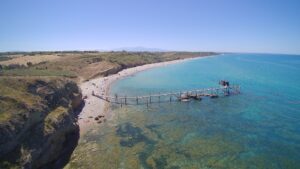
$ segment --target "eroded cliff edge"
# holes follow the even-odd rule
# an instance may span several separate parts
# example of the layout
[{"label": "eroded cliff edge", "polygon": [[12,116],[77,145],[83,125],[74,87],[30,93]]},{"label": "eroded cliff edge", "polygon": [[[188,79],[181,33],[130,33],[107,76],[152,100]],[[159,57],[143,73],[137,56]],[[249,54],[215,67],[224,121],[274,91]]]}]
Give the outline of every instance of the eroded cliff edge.
[{"label": "eroded cliff edge", "polygon": [[0,91],[0,168],[61,168],[68,159],[76,145],[79,137],[79,128],[76,122],[77,114],[83,105],[81,92],[76,83],[65,79],[45,79],[1,78],[0,83],[1,88]]}]

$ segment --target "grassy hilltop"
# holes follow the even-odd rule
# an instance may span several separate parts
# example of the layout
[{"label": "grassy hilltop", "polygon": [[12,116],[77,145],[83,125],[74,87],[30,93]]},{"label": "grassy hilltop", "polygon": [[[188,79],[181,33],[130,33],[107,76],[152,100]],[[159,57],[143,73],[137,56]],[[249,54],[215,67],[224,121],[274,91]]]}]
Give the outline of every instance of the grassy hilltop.
[{"label": "grassy hilltop", "polygon": [[88,51],[86,52],[42,52],[24,53],[22,54],[18,53],[6,54],[2,53],[2,58],[0,55],[0,65],[2,65],[2,72],[0,72],[0,76],[60,76],[72,78],[78,80],[86,80],[98,76],[103,76],[108,75],[110,70],[119,70],[129,67],[132,67],[140,65],[165,61],[195,57],[211,55],[216,53],[208,52],[140,52],[96,52]]}]

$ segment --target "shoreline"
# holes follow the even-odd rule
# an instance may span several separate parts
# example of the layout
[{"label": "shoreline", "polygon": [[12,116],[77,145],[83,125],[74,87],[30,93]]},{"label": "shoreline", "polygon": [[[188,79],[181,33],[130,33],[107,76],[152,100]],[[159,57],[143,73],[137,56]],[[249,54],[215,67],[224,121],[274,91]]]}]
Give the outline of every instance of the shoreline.
[{"label": "shoreline", "polygon": [[[82,95],[87,98],[85,100],[85,105],[82,110],[78,116],[78,123],[80,130],[80,136],[81,136],[88,132],[93,126],[98,125],[102,123],[107,119],[108,115],[108,111],[107,111],[109,103],[96,97],[92,95],[93,91],[95,95],[103,96],[108,95],[111,85],[118,80],[128,77],[140,72],[157,67],[161,67],[173,64],[181,63],[187,61],[201,59],[213,56],[200,56],[202,57],[197,57],[168,61],[149,64],[142,65],[137,67],[127,68],[115,74],[110,75],[106,77],[100,77],[84,82],[79,85],[82,91]],[[95,120],[96,117],[101,116],[105,116],[99,120]],[[98,122],[101,121],[101,123]]]}]

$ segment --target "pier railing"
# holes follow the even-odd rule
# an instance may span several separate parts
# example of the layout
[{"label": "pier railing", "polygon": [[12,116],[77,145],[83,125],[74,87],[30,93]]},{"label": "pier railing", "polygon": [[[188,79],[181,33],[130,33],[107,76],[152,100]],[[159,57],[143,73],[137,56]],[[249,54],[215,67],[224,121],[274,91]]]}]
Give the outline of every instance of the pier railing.
[{"label": "pier railing", "polygon": [[123,105],[147,105],[155,103],[170,102],[181,101],[200,100],[205,97],[211,98],[215,98],[233,95],[239,94],[240,92],[240,86],[238,85],[232,85],[230,86],[224,86],[213,88],[209,88],[197,89],[185,91],[174,92],[158,93],[151,94],[147,95],[135,96],[128,96],[115,94],[114,96],[104,95],[93,95],[101,99],[111,103]]}]

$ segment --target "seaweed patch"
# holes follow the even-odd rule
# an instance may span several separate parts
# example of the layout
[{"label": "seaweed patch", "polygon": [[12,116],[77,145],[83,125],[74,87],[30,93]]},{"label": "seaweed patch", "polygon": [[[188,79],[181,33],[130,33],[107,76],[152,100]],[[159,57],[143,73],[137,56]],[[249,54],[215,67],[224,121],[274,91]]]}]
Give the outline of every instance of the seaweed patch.
[{"label": "seaweed patch", "polygon": [[159,158],[155,158],[153,159],[155,163],[156,168],[159,169],[165,169],[167,165],[167,160],[166,156],[160,156]]},{"label": "seaweed patch", "polygon": [[133,126],[131,123],[124,123],[126,124],[119,125],[116,131],[117,135],[121,137],[120,144],[122,146],[128,147],[132,147],[137,144],[141,142],[145,142],[147,144],[152,144],[155,142],[153,141],[144,135],[141,128]]},{"label": "seaweed patch", "polygon": [[156,134],[159,139],[162,139],[162,137],[161,133],[158,132],[157,128],[161,126],[156,124],[155,124],[152,124],[144,126],[147,128],[152,132]]}]

